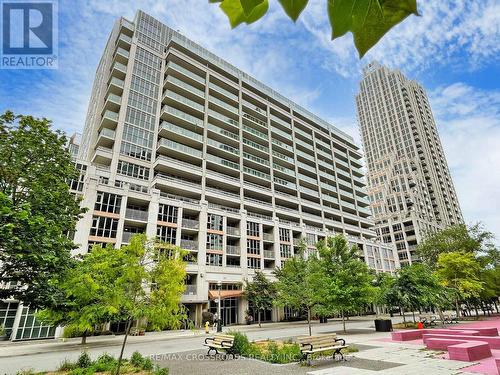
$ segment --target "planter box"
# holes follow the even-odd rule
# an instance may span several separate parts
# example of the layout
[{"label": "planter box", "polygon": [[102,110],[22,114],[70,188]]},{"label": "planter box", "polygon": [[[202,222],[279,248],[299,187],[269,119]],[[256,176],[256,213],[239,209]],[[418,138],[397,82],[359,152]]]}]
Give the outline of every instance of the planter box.
[{"label": "planter box", "polygon": [[374,320],[375,324],[375,328],[377,332],[388,332],[392,331],[392,321],[389,319],[376,319]]}]

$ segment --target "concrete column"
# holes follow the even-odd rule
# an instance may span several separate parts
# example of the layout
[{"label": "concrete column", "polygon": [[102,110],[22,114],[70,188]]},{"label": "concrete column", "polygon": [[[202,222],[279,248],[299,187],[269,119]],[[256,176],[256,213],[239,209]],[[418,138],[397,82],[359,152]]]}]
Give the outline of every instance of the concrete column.
[{"label": "concrete column", "polygon": [[[78,255],[88,253],[88,238],[92,224],[92,218],[94,206],[97,196],[98,177],[95,175],[89,175],[85,184],[83,199],[80,206],[87,209],[82,218],[77,223],[75,229],[75,235],[74,242],[80,247],[72,251],[72,255]],[[89,167],[89,173],[91,172],[93,167]],[[95,168],[93,172],[95,174]]]},{"label": "concrete column", "polygon": [[151,189],[150,194],[151,192],[151,198],[148,211],[148,221],[146,229],[146,235],[148,239],[156,238],[157,230],[157,221],[159,209],[159,205],[160,191],[157,189]]}]

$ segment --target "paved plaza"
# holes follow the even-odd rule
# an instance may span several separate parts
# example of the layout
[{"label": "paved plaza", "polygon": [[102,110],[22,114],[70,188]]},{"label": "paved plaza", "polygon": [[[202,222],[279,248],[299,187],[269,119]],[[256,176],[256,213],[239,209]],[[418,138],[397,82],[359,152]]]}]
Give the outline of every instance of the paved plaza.
[{"label": "paved plaza", "polygon": [[[434,374],[438,375],[457,374],[496,374],[491,367],[478,362],[474,363],[448,360],[444,354],[427,350],[423,344],[416,341],[408,342],[393,342],[388,333],[374,331],[373,320],[365,318],[352,318],[348,325],[347,335],[342,333],[340,321],[331,321],[326,324],[313,323],[313,334],[336,332],[341,337],[345,338],[348,344],[356,346],[360,351],[346,355],[346,361],[335,361],[330,358],[314,360],[310,367],[296,363],[282,365],[272,364],[257,360],[241,358],[233,359],[210,358],[206,356],[206,351],[202,346],[205,335],[202,331],[177,331],[150,333],[145,336],[131,337],[125,353],[125,357],[137,350],[146,356],[151,356],[158,363],[169,368],[172,375],[196,374],[214,375],[219,374],[251,375],[264,374],[357,375],[369,375],[384,374],[391,375]],[[82,347],[77,339],[11,343],[0,343],[0,369],[2,374],[15,374],[18,370],[31,368],[37,371],[54,370],[64,359],[75,360],[83,349],[93,358],[104,352],[115,355],[119,352],[122,336],[88,338],[88,344]],[[264,324],[261,329],[257,325],[249,326],[238,326],[232,328],[246,333],[250,340],[293,338],[307,333],[307,326],[304,321],[294,323],[276,323]],[[488,325],[500,325],[500,320],[497,318],[480,322],[465,323],[464,326],[471,328]],[[394,321],[398,322],[400,318],[395,316]]]}]

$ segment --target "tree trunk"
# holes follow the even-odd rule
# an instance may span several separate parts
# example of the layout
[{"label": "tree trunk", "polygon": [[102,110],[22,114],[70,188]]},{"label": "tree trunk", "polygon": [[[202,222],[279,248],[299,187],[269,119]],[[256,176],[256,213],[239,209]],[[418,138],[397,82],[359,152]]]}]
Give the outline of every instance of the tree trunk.
[{"label": "tree trunk", "polygon": [[116,371],[115,375],[119,375],[120,373],[120,368],[123,356],[124,350],[126,344],[127,338],[131,328],[132,323],[132,319],[133,318],[129,317],[127,324],[124,338],[121,349],[119,357]]},{"label": "tree trunk", "polygon": [[258,323],[260,329],[261,327],[261,310],[258,310]]},{"label": "tree trunk", "polygon": [[87,334],[87,330],[85,330],[82,335],[81,345],[85,345],[86,344]]},{"label": "tree trunk", "polygon": [[455,304],[457,319],[460,318],[460,311],[459,302],[458,295],[455,300]]},{"label": "tree trunk", "polygon": [[312,336],[311,318],[311,310],[309,307],[307,310],[307,320],[308,324],[309,336]]},{"label": "tree trunk", "polygon": [[403,318],[403,322],[406,329],[407,325],[405,315],[404,309],[400,307],[400,314],[402,313]]},{"label": "tree trunk", "polygon": [[493,300],[493,301],[495,308],[497,312],[498,314],[499,312],[499,310],[496,299]]},{"label": "tree trunk", "polygon": [[441,323],[442,328],[446,327],[445,326],[444,314],[443,313],[441,309],[441,308],[438,307],[437,309],[439,317],[440,317]]},{"label": "tree trunk", "polygon": [[413,307],[412,310],[413,323],[416,323],[415,312]]},{"label": "tree trunk", "polygon": [[341,310],[341,314],[343,326],[343,332],[346,333],[346,325],[344,312],[345,311]]},{"label": "tree trunk", "polygon": [[475,302],[474,307],[475,312],[476,316],[475,319],[477,320],[479,316],[479,315],[476,303]]}]

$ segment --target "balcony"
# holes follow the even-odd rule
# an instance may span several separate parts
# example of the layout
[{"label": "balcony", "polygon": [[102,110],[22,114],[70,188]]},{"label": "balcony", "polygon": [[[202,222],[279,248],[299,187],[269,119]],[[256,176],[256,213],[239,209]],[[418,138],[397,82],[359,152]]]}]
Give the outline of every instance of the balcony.
[{"label": "balcony", "polygon": [[147,222],[148,220],[148,211],[144,211],[136,209],[131,208],[127,208],[125,212],[125,218],[128,219],[135,221]]},{"label": "balcony", "polygon": [[290,189],[294,190],[298,187],[297,186],[296,184],[286,180],[276,177],[274,177],[274,183],[280,186]]},{"label": "balcony", "polygon": [[275,157],[281,160],[288,162],[289,164],[293,164],[294,163],[294,159],[293,158],[276,151],[273,150],[272,153],[273,157]]},{"label": "balcony", "polygon": [[240,153],[239,149],[220,142],[213,140],[209,138],[208,140],[207,138],[207,145],[215,148],[216,149],[215,153],[217,153],[222,152],[222,153],[226,152],[233,155],[239,156],[241,154]]},{"label": "balcony", "polygon": [[199,221],[185,218],[182,218],[182,228],[193,229],[199,230]]},{"label": "balcony", "polygon": [[311,189],[301,186],[299,186],[299,191],[302,193],[307,194],[314,197],[319,197],[319,192],[315,190]]},{"label": "balcony", "polygon": [[127,72],[127,66],[117,61],[115,61],[111,68],[111,75],[114,77],[116,77],[122,80],[124,80]]},{"label": "balcony", "polygon": [[96,144],[98,146],[102,146],[108,148],[112,148],[115,138],[115,131],[107,128],[102,128],[102,129],[98,134],[98,136]]},{"label": "balcony", "polygon": [[260,107],[244,99],[242,101],[242,105],[246,107],[247,109],[264,117],[268,116],[267,115],[267,110]]},{"label": "balcony", "polygon": [[196,149],[164,138],[161,138],[158,143],[157,152],[166,154],[171,155],[173,151],[181,154],[200,159],[202,158],[202,151]]},{"label": "balcony", "polygon": [[[312,139],[312,135],[304,131],[299,128],[295,127],[295,129],[294,130],[296,135],[300,135],[306,139],[310,140]],[[313,144],[306,146],[312,148],[313,148]]]},{"label": "balcony", "polygon": [[239,96],[219,86],[212,82],[211,83],[210,81],[209,86],[210,89],[215,91],[236,102],[240,101],[239,100]]},{"label": "balcony", "polygon": [[300,173],[298,175],[299,180],[301,180],[308,183],[314,185],[315,187],[318,183],[317,179],[306,176]]},{"label": "balcony", "polygon": [[264,250],[263,253],[264,258],[267,259],[275,259],[275,252],[272,250]]},{"label": "balcony", "polygon": [[240,247],[238,246],[231,245],[227,245],[226,248],[226,254],[229,255],[240,255]]},{"label": "balcony", "polygon": [[120,79],[112,76],[108,84],[108,92],[111,93],[118,95],[121,95],[123,91],[124,85],[124,81]]},{"label": "balcony", "polygon": [[274,139],[271,140],[271,141],[273,145],[273,150],[275,146],[279,147],[289,152],[293,153],[294,151],[293,147],[282,142],[278,140]]},{"label": "balcony", "polygon": [[229,117],[223,115],[211,109],[208,110],[208,115],[213,118],[222,122],[227,125],[229,125],[235,127],[239,129],[239,122],[236,120]]},{"label": "balcony", "polygon": [[123,34],[119,34],[119,35],[116,40],[116,45],[118,46],[126,49],[129,50],[132,42],[132,38],[130,36]]},{"label": "balcony", "polygon": [[240,229],[238,227],[234,227],[228,226],[226,228],[226,234],[232,236],[240,236]]},{"label": "balcony", "polygon": [[172,70],[178,73],[179,73],[190,80],[197,82],[199,84],[205,85],[205,81],[206,81],[205,77],[201,77],[201,76],[171,61],[169,61],[166,66],[167,70],[167,74],[169,74],[169,71]]},{"label": "balcony", "polygon": [[214,163],[218,166],[220,166],[224,168],[229,168],[235,171],[240,171],[240,167],[239,163],[236,163],[216,156],[211,154],[207,154],[206,157],[206,161],[209,162]]},{"label": "balcony", "polygon": [[216,104],[216,105],[224,110],[228,111],[234,114],[238,115],[239,111],[238,108],[231,105],[213,96],[209,95],[209,102]]},{"label": "balcony", "polygon": [[186,95],[186,96],[199,99],[205,99],[205,92],[189,84],[184,82],[177,78],[173,76],[168,76],[165,82],[164,88],[170,86],[174,86],[181,89]]},{"label": "balcony", "polygon": [[269,139],[267,134],[257,130],[249,126],[245,125],[243,125],[243,130],[261,139],[268,141],[268,139]]},{"label": "balcony", "polygon": [[239,141],[239,134],[229,131],[212,124],[208,123],[207,125],[207,129],[212,132],[223,136],[229,138],[234,141]]},{"label": "balcony", "polygon": [[130,55],[129,51],[128,51],[121,47],[117,47],[114,53],[113,57],[114,61],[119,62],[123,64],[127,64]]},{"label": "balcony", "polygon": [[294,170],[287,168],[275,163],[273,163],[273,167],[275,171],[283,173],[294,178],[295,178],[295,174],[296,175]]},{"label": "balcony", "polygon": [[169,122],[164,120],[160,125],[159,132],[160,137],[169,137],[175,139],[179,138],[189,144],[195,145],[203,143],[203,136],[200,134]]},{"label": "balcony", "polygon": [[280,136],[286,139],[287,140],[292,141],[293,137],[292,137],[291,133],[288,133],[279,129],[275,127],[271,126],[271,131],[275,134]]},{"label": "balcony", "polygon": [[173,102],[177,104],[181,104],[182,106],[186,107],[185,110],[188,111],[203,114],[205,109],[204,105],[198,103],[179,94],[167,89],[164,94],[163,98],[163,102]]},{"label": "balcony", "polygon": [[263,240],[269,242],[274,242],[274,235],[271,233],[263,233]]},{"label": "balcony", "polygon": [[205,123],[200,119],[175,108],[166,105],[162,108],[161,117],[168,120],[168,118],[173,118],[173,121],[180,120],[187,124],[192,125],[203,127]]},{"label": "balcony", "polygon": [[94,155],[92,159],[92,163],[108,166],[110,165],[112,159],[113,153],[112,149],[101,146],[97,146],[95,150]]},{"label": "balcony", "polygon": [[121,104],[121,96],[111,93],[109,93],[105,100],[103,108],[104,110],[108,110],[116,112],[119,111]]},{"label": "balcony", "polygon": [[185,289],[183,293],[183,295],[197,295],[197,286],[195,285],[185,285]]},{"label": "balcony", "polygon": [[244,159],[252,162],[262,166],[268,167],[270,166],[270,162],[268,160],[258,157],[246,152],[244,152],[243,155]]},{"label": "balcony", "polygon": [[240,200],[240,194],[238,193],[230,192],[222,189],[211,187],[206,187],[206,194],[211,195],[220,195],[227,198],[231,198],[239,202]]},{"label": "balcony", "polygon": [[255,177],[269,181],[271,181],[271,177],[269,174],[256,170],[255,169],[244,166],[243,168],[243,172],[249,175],[251,175]]},{"label": "balcony", "polygon": [[269,148],[253,141],[246,138],[243,138],[243,144],[248,146],[252,147],[252,148],[262,152],[267,155],[268,153],[269,155]]},{"label": "balcony", "polygon": [[197,251],[198,249],[198,241],[194,240],[181,239],[180,247],[183,249],[188,250],[192,250]]},{"label": "balcony", "polygon": [[271,121],[274,122],[275,122],[286,128],[291,130],[292,128],[291,124],[272,114],[270,116]]}]

